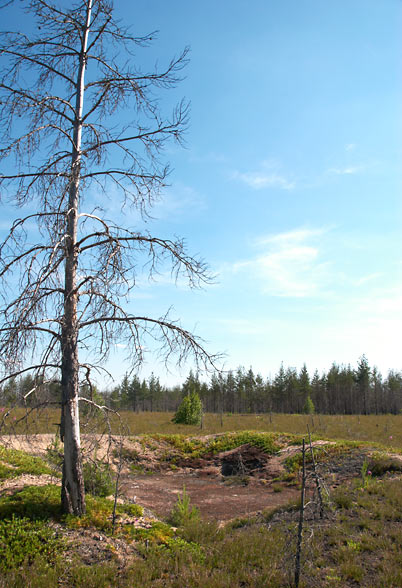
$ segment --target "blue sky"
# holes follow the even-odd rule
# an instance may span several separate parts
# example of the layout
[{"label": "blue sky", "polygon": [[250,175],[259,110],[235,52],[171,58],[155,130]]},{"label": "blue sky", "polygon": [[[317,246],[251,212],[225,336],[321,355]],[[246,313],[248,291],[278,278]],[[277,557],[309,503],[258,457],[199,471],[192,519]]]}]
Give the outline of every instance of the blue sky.
[{"label": "blue sky", "polygon": [[[160,29],[156,53],[170,55],[188,43],[191,47],[191,62],[179,91],[192,101],[192,115],[186,150],[168,153],[174,170],[165,201],[153,211],[159,219],[154,228],[186,236],[190,249],[204,256],[218,275],[217,284],[199,293],[165,289],[181,320],[208,341],[210,350],[227,352],[226,367],[251,366],[264,375],[275,374],[281,362],[300,368],[305,361],[310,371],[328,369],[333,361],[354,364],[363,353],[384,372],[401,368],[400,343],[402,300],[400,161],[401,131],[401,3],[396,1],[346,0],[325,3],[320,0],[240,1],[225,2],[124,2],[125,20],[144,30]],[[155,304],[166,296],[164,289],[150,288]]]},{"label": "blue sky", "polygon": [[[183,96],[191,101],[191,121],[184,150],[173,146],[165,153],[174,170],[162,201],[155,206],[149,230],[157,234],[185,236],[189,250],[204,257],[217,277],[216,284],[195,292],[168,283],[163,276],[159,283],[144,282],[131,302],[133,308],[159,316],[170,305],[183,324],[205,339],[210,352],[225,352],[225,368],[250,367],[264,376],[275,375],[281,363],[299,368],[305,363],[310,371],[328,369],[333,361],[355,365],[362,353],[386,375],[389,368],[401,369],[400,335],[402,331],[401,146],[401,28],[402,4],[397,0],[338,0],[334,2],[319,0],[230,0],[195,2],[157,0],[115,1],[117,15],[139,35],[158,29],[158,39],[142,56],[162,64],[188,44],[192,48],[184,82],[167,99],[166,106]],[[150,358],[141,375],[154,371],[164,384],[179,381],[191,366],[179,372],[172,365],[170,374]],[[124,350],[117,348],[109,367],[118,379],[127,368],[120,359]],[[126,220],[136,226],[139,218],[134,215]]]}]

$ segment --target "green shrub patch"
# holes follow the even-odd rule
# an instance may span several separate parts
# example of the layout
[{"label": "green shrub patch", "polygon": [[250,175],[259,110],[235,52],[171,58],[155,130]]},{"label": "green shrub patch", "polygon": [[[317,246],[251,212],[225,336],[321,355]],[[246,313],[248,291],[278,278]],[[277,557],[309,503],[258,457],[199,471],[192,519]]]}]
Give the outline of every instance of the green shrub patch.
[{"label": "green shrub patch", "polygon": [[46,474],[51,475],[55,475],[55,471],[47,465],[43,459],[28,454],[22,451],[21,451],[0,446],[0,479],[17,477],[23,474],[41,475]]},{"label": "green shrub patch", "polygon": [[44,558],[47,563],[52,563],[63,548],[64,542],[56,536],[55,532],[42,521],[33,521],[26,518],[22,518],[12,515],[11,519],[0,520],[0,572],[6,572],[18,568],[22,565],[31,565],[35,559],[39,557]]},{"label": "green shrub patch", "polygon": [[46,485],[42,486],[27,486],[22,490],[10,496],[5,496],[0,499],[0,520],[10,518],[14,515],[20,517],[25,517],[32,520],[37,520],[53,518],[59,518],[61,513],[60,487],[53,485]]}]

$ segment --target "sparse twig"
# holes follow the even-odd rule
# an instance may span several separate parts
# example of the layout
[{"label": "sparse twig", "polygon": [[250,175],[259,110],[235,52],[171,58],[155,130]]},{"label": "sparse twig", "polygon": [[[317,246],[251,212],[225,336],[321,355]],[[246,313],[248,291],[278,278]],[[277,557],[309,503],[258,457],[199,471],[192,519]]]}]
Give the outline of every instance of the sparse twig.
[{"label": "sparse twig", "polygon": [[295,587],[298,588],[300,579],[301,565],[301,553],[302,549],[303,529],[304,521],[305,499],[306,472],[305,461],[305,439],[303,439],[302,448],[302,479],[301,498],[299,514],[299,519],[297,537],[297,542],[295,564]]},{"label": "sparse twig", "polygon": [[119,458],[117,470],[116,475],[115,486],[114,499],[112,517],[112,536],[115,531],[116,520],[116,516],[117,502],[119,491],[120,478],[123,462],[123,454],[122,450],[123,446],[123,437],[124,436],[120,435],[119,446]]}]

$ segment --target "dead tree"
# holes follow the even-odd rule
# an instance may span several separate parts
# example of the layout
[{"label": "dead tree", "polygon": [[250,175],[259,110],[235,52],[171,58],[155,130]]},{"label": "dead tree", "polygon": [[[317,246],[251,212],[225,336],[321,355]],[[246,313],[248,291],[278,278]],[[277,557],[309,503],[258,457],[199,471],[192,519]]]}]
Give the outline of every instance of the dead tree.
[{"label": "dead tree", "polygon": [[14,205],[19,211],[0,247],[0,355],[3,373],[0,377],[0,385],[13,377],[29,373],[42,382],[60,379],[62,388],[61,417],[61,437],[64,443],[64,462],[62,486],[63,511],[80,515],[86,512],[80,448],[79,390],[81,382],[89,382],[94,370],[102,370],[111,347],[117,343],[127,345],[127,358],[133,370],[144,361],[145,340],[152,338],[167,361],[174,354],[180,363],[191,353],[197,361],[211,362],[200,340],[165,313],[154,317],[129,312],[124,302],[136,286],[139,275],[146,269],[150,277],[169,268],[175,278],[184,275],[192,287],[210,280],[205,263],[188,254],[181,240],[168,240],[130,227],[122,228],[122,215],[109,218],[104,212],[110,200],[118,201],[118,208],[133,207],[145,216],[166,183],[169,169],[161,159],[162,147],[171,139],[180,142],[188,121],[188,104],[180,102],[169,117],[164,115],[157,100],[157,94],[178,84],[187,61],[187,49],[161,69],[144,72],[139,67],[137,53],[151,43],[156,33],[139,37],[117,24],[113,17],[113,3],[107,0],[78,0],[75,5],[60,0],[59,5],[47,0],[30,0],[25,3],[28,22],[35,21],[37,34],[0,32],[0,111],[1,115],[0,184],[2,202]]},{"label": "dead tree", "polygon": [[321,480],[318,474],[314,453],[309,427],[307,426],[308,433],[309,439],[309,445],[312,464],[312,475],[315,482],[318,495],[319,504],[319,508],[320,518],[323,519],[324,517],[324,500]]},{"label": "dead tree", "polygon": [[305,503],[306,476],[305,453],[305,439],[303,439],[302,446],[302,473],[301,496],[299,514],[299,519],[297,537],[296,555],[295,562],[295,587],[298,588],[299,584],[301,568],[301,557],[303,534]]}]

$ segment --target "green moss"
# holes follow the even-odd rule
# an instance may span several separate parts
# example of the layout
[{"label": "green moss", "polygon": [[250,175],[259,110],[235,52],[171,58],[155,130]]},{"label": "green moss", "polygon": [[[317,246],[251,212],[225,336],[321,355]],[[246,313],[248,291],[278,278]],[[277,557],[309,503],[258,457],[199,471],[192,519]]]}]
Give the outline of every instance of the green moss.
[{"label": "green moss", "polygon": [[174,535],[174,531],[171,526],[165,523],[158,521],[153,521],[148,528],[138,527],[130,527],[128,531],[131,538],[137,541],[149,542],[154,543],[158,543],[165,542]]},{"label": "green moss", "polygon": [[[55,475],[55,473],[53,469],[49,467],[43,459],[28,454],[22,451],[3,447],[0,447],[0,461],[2,462],[0,465],[0,478],[6,478],[17,477],[23,474],[42,475],[42,474]],[[7,464],[9,464],[14,467],[8,467]]]},{"label": "green moss", "polygon": [[15,472],[15,468],[12,468],[7,466],[2,463],[0,463],[0,480],[15,477],[16,473]]},{"label": "green moss", "polygon": [[120,515],[124,513],[134,517],[139,517],[143,516],[143,509],[140,505],[131,503],[129,504],[121,504],[117,505],[117,511]]},{"label": "green moss", "polygon": [[[113,500],[86,495],[86,514],[80,518],[72,515],[62,515],[61,510],[60,487],[53,485],[45,486],[29,486],[11,496],[5,496],[0,499],[0,519],[7,519],[13,516],[24,517],[34,521],[39,520],[54,519],[63,521],[69,528],[89,528],[94,527],[109,533],[112,529]],[[143,515],[143,508],[136,504],[118,504],[116,510],[117,515],[125,514],[134,517],[139,517]]]},{"label": "green moss", "polygon": [[[237,448],[242,445],[249,444],[260,449],[268,454],[274,454],[281,448],[281,444],[277,442],[278,435],[270,433],[247,431],[226,433],[202,440],[198,438],[190,438],[180,434],[172,435],[153,435],[152,438],[160,443],[167,443],[178,451],[184,458],[197,458],[215,454]],[[170,453],[169,460],[174,460]]]},{"label": "green moss", "polygon": [[10,496],[5,496],[0,499],[0,519],[11,518],[13,515],[28,518],[32,520],[36,520],[52,518],[59,518],[61,513],[61,509],[60,488],[54,485],[47,485],[43,486],[27,486],[22,490]]},{"label": "green moss", "polygon": [[280,449],[280,445],[275,440],[276,436],[271,433],[265,433],[245,431],[243,432],[224,434],[225,435],[215,437],[209,445],[209,449],[213,454],[233,449],[245,444],[249,444],[260,449],[268,454],[274,454]]},{"label": "green moss", "polygon": [[[104,498],[86,495],[86,514],[80,517],[76,517],[68,514],[65,518],[66,525],[71,528],[96,528],[106,533],[112,532],[112,517],[114,501]],[[135,517],[139,517],[143,515],[143,509],[139,505],[133,504],[117,504],[116,511],[116,515],[126,514]]]}]

